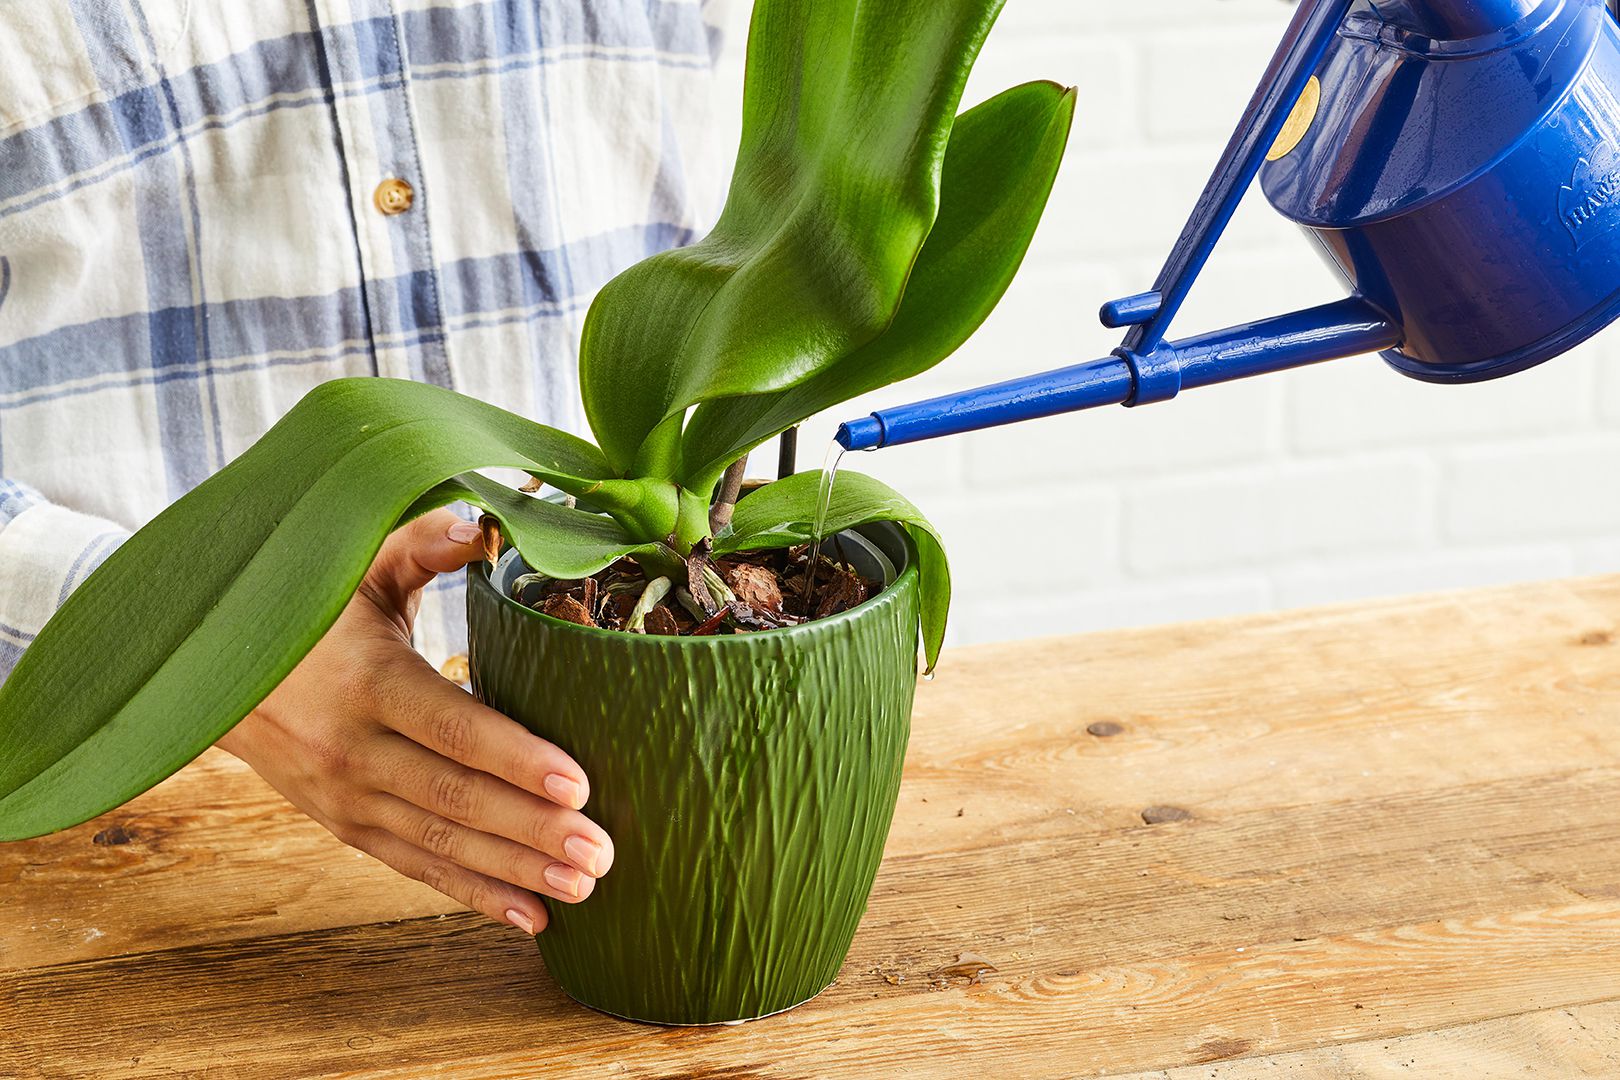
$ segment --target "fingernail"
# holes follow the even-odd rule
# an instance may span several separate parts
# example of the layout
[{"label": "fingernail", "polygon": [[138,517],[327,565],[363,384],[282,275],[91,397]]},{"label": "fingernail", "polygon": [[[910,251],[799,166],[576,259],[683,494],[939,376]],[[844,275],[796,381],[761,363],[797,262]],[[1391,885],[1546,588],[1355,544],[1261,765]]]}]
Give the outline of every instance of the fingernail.
[{"label": "fingernail", "polygon": [[504,913],[507,921],[527,934],[533,936],[535,932],[533,920],[525,913],[517,909],[509,909]]},{"label": "fingernail", "polygon": [[601,845],[582,836],[569,836],[563,844],[565,853],[574,864],[592,876],[598,876],[599,872],[597,865],[602,853]]},{"label": "fingernail", "polygon": [[585,801],[583,789],[578,782],[560,774],[549,774],[544,778],[543,785],[547,793],[556,801],[565,806],[576,809],[582,808]]},{"label": "fingernail", "polygon": [[458,544],[467,544],[479,539],[482,534],[477,524],[464,521],[457,521],[448,528],[446,535],[449,540]]},{"label": "fingernail", "polygon": [[554,888],[571,896],[579,897],[582,875],[574,868],[554,863],[545,870],[544,875],[549,884]]}]

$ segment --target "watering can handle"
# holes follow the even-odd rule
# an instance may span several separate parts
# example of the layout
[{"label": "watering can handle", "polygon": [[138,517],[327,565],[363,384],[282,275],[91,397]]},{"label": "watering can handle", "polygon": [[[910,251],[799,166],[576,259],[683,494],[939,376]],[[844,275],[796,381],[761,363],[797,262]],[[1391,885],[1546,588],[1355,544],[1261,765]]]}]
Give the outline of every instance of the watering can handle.
[{"label": "watering can handle", "polygon": [[1141,357],[1152,354],[1163,341],[1173,319],[1278,136],[1351,5],[1352,0],[1302,0],[1242,118],[1158,276],[1152,292],[1105,304],[1102,315],[1106,324],[1131,327],[1121,348]]}]

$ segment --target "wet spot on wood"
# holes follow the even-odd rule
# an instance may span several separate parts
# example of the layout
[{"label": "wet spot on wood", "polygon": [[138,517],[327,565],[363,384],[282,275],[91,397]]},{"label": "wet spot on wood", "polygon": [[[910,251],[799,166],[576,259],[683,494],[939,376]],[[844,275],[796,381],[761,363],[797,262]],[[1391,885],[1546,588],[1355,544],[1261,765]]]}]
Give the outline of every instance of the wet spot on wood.
[{"label": "wet spot on wood", "polygon": [[1099,738],[1106,738],[1120,735],[1124,730],[1123,726],[1115,722],[1109,721],[1101,721],[1090,724],[1086,729],[1087,733]]},{"label": "wet spot on wood", "polygon": [[956,961],[928,973],[935,981],[936,986],[958,978],[968,979],[968,985],[980,985],[984,974],[999,970],[986,958],[975,953],[963,951],[959,954]]},{"label": "wet spot on wood", "polygon": [[1613,635],[1611,631],[1605,630],[1596,630],[1584,633],[1578,639],[1578,644],[1585,646],[1601,646],[1613,644]]},{"label": "wet spot on wood", "polygon": [[1141,819],[1149,825],[1190,820],[1193,816],[1189,811],[1175,806],[1158,805],[1148,807],[1141,812]]},{"label": "wet spot on wood", "polygon": [[1250,1051],[1253,1045],[1252,1040],[1240,1038],[1216,1038],[1205,1041],[1193,1051],[1195,1062],[1202,1063],[1238,1057]]},{"label": "wet spot on wood", "polygon": [[905,980],[905,974],[898,970],[892,970],[875,967],[870,970],[869,974],[877,977],[890,986],[900,986]]},{"label": "wet spot on wood", "polygon": [[104,846],[119,846],[129,844],[137,839],[136,834],[121,824],[112,826],[95,834],[92,841],[95,845]]},{"label": "wet spot on wood", "polygon": [[364,1035],[355,1035],[346,1040],[346,1045],[349,1049],[356,1050],[362,1050],[370,1047],[375,1042],[372,1037]]}]

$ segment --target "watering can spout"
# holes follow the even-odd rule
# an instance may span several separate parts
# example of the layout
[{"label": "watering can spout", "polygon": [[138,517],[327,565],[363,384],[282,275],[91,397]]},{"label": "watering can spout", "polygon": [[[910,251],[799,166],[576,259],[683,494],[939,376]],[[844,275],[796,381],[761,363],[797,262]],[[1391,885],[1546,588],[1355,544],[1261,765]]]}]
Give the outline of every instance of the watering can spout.
[{"label": "watering can spout", "polygon": [[[869,449],[1106,404],[1138,405],[1168,399],[1185,389],[1361,353],[1380,352],[1396,371],[1432,383],[1462,383],[1511,374],[1560,355],[1620,317],[1620,31],[1600,0],[1301,0],[1278,48],[1151,289],[1103,304],[1102,323],[1127,330],[1120,348],[1103,359],[872,414],[842,425],[836,438],[846,449]],[[1310,234],[1350,289],[1349,299],[1193,338],[1169,341],[1168,330],[1246,191],[1258,176],[1271,205]]]},{"label": "watering can spout", "polygon": [[1106,405],[1135,405],[1164,400],[1182,390],[1393,347],[1401,337],[1395,324],[1366,300],[1353,298],[1164,345],[1145,358],[1122,348],[1106,358],[873,413],[841,425],[834,438],[846,450],[869,450]]}]

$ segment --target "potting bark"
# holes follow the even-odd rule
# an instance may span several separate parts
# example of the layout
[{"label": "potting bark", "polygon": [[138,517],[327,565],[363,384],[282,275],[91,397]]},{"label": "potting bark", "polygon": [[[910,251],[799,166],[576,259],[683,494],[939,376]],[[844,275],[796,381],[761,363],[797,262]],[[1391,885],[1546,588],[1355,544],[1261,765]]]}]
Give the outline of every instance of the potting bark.
[{"label": "potting bark", "polygon": [[[671,592],[647,610],[641,626],[633,623],[638,598],[648,585],[646,573],[630,559],[621,560],[594,575],[581,579],[558,580],[527,573],[512,584],[511,598],[543,614],[579,625],[631,632],[682,635],[747,632],[785,627],[842,613],[877,593],[882,583],[865,578],[848,565],[838,547],[839,561],[819,554],[815,575],[809,573],[811,545],[800,545],[795,548],[737,552],[713,561],[701,550],[689,559],[687,593]],[[703,583],[705,566],[731,595],[723,600],[714,596],[711,587]]]}]

